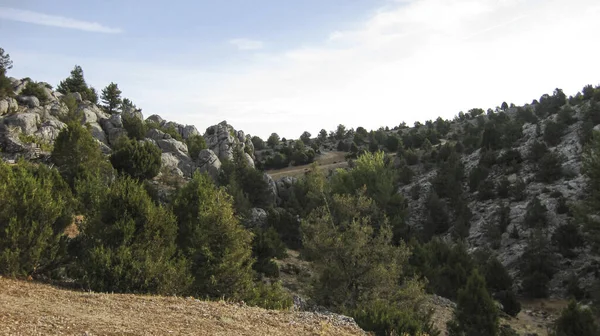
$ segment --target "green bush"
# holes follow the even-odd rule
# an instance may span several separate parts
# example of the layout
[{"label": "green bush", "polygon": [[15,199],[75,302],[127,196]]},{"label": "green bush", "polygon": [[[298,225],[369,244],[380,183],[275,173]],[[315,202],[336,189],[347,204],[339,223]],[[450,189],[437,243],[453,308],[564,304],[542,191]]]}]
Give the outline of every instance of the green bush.
[{"label": "green bush", "polygon": [[468,279],[466,285],[459,291],[457,303],[453,319],[448,322],[448,330],[450,336],[468,335],[497,335],[499,327],[499,320],[496,306],[486,289],[485,281],[476,269]]},{"label": "green bush", "polygon": [[253,287],[251,291],[244,299],[247,304],[251,306],[257,306],[266,309],[274,310],[275,309],[282,310],[290,308],[293,304],[293,301],[288,292],[282,287],[280,282],[276,282],[271,284],[267,284],[260,282]]},{"label": "green bush", "polygon": [[139,180],[150,179],[158,175],[161,167],[161,150],[155,145],[149,142],[130,139],[122,137],[114,148],[110,160],[114,168],[118,171],[127,174],[133,178]]},{"label": "green bush", "polygon": [[110,176],[113,172],[112,167],[101,151],[97,142],[92,136],[89,130],[75,120],[68,122],[66,127],[61,130],[54,144],[51,159],[63,177],[72,188],[74,188],[76,180],[89,178],[93,176]]},{"label": "green bush", "polygon": [[562,176],[561,166],[563,159],[560,155],[555,152],[548,152],[539,160],[537,165],[538,171],[535,177],[540,181],[546,183],[551,183],[560,179]]},{"label": "green bush", "polygon": [[549,152],[547,146],[543,143],[537,142],[539,141],[535,141],[530,145],[529,150],[529,159],[534,162],[539,162],[543,156],[547,154]]},{"label": "green bush", "polygon": [[513,200],[517,202],[523,201],[526,197],[526,188],[527,186],[525,182],[521,179],[517,179],[517,180],[511,188],[510,190],[510,194]]},{"label": "green bush", "polygon": [[28,96],[35,96],[39,100],[41,104],[45,104],[49,99],[44,88],[41,84],[33,82],[34,81],[29,81],[23,90],[22,89],[21,95]]},{"label": "green bush", "polygon": [[391,305],[384,300],[379,300],[357,309],[349,313],[363,330],[373,333],[377,336],[400,335],[435,335],[439,334],[430,321],[430,315],[414,311],[414,310]]},{"label": "green bush", "polygon": [[192,291],[195,295],[214,298],[244,299],[252,290],[252,266],[251,249],[252,237],[251,233],[242,227],[234,213],[231,197],[222,189],[216,187],[208,175],[196,172],[191,181],[178,191],[172,204],[179,228],[177,240],[179,248],[191,262],[191,270],[194,280],[192,287]]},{"label": "green bush", "polygon": [[94,291],[169,294],[185,294],[191,281],[186,260],[178,257],[176,253],[177,224],[174,215],[165,208],[154,204],[143,187],[134,180],[126,177],[120,177],[111,185],[109,190],[102,198],[100,210],[96,216],[90,219],[82,232],[83,247],[77,259],[79,268],[82,272],[81,278],[88,287]]},{"label": "green bush", "polygon": [[63,233],[66,226],[71,223],[73,200],[68,185],[63,181],[58,172],[43,165],[35,165],[22,161],[11,167],[0,160],[0,233],[0,274],[12,276],[21,276],[44,273],[54,270],[63,261],[64,253],[64,244]]},{"label": "green bush", "polygon": [[548,240],[540,230],[536,230],[532,236],[528,239],[528,244],[522,257],[520,267],[522,282],[522,291],[528,296],[534,298],[542,298],[548,296],[548,284],[552,277],[556,271],[556,266],[555,259]]},{"label": "green bush", "polygon": [[196,134],[196,135],[189,136],[186,142],[188,148],[188,152],[190,156],[193,160],[197,159],[200,152],[203,150],[208,148],[205,140],[203,136],[199,135]]},{"label": "green bush", "polygon": [[564,125],[551,121],[547,121],[545,124],[544,134],[543,138],[545,142],[549,144],[550,146],[554,146],[558,145],[561,141],[562,137],[564,133]]},{"label": "green bush", "polygon": [[121,115],[123,126],[123,128],[127,131],[127,135],[132,139],[141,140],[145,140],[146,134],[148,128],[145,122],[131,114],[123,113]]},{"label": "green bush", "polygon": [[552,242],[558,249],[560,253],[564,256],[569,258],[575,256],[573,249],[583,246],[584,242],[583,237],[579,231],[577,224],[572,221],[568,223],[558,227],[555,231],[552,237]]},{"label": "green bush", "polygon": [[253,136],[251,139],[252,142],[254,146],[255,150],[261,150],[265,148],[266,146],[265,142],[259,137],[257,136]]},{"label": "green bush", "polygon": [[533,228],[546,228],[548,224],[547,215],[547,208],[543,205],[541,203],[538,197],[534,197],[532,201],[527,204],[526,212],[525,216],[524,221],[528,227]]},{"label": "green bush", "polygon": [[478,200],[483,201],[489,200],[495,198],[495,186],[492,180],[486,179],[479,185],[478,190]]},{"label": "green bush", "polygon": [[593,314],[589,308],[580,307],[575,301],[571,301],[568,307],[562,311],[561,315],[555,323],[552,332],[552,336],[594,336],[600,334],[600,329],[597,324]]},{"label": "green bush", "polygon": [[266,228],[268,229],[258,228],[254,229],[254,236],[252,249],[254,257],[256,258],[256,262],[254,265],[254,269],[259,272],[264,274],[269,277],[279,277],[279,270],[277,265],[273,262],[273,258],[281,259],[286,257],[287,254],[285,245],[280,238],[278,232],[272,227]]}]

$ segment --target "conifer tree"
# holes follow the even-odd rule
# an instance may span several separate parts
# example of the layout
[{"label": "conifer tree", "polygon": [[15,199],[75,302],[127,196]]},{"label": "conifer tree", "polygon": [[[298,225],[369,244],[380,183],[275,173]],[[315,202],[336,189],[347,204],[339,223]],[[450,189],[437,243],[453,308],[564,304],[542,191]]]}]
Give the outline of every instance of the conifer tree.
[{"label": "conifer tree", "polygon": [[108,86],[103,89],[101,97],[104,104],[103,108],[104,107],[108,113],[112,114],[116,113],[121,106],[123,101],[121,98],[121,94],[122,92],[115,83],[111,82]]},{"label": "conifer tree", "polygon": [[96,141],[92,136],[88,129],[75,120],[69,122],[65,128],[60,132],[55,142],[51,157],[52,161],[57,167],[62,176],[73,189],[76,180],[98,175],[111,175],[112,169],[102,153]]},{"label": "conifer tree", "polygon": [[568,307],[563,310],[560,317],[555,323],[552,336],[594,336],[600,334],[600,329],[597,324],[591,311],[586,308],[579,307],[575,301],[571,301]]},{"label": "conifer tree", "polygon": [[73,200],[68,186],[55,169],[51,169],[44,165],[35,165],[24,161],[20,161],[12,167],[0,160],[0,274],[12,276],[20,276],[33,275],[49,271],[62,261],[61,248],[61,239],[65,228],[71,221]]},{"label": "conifer tree", "polygon": [[81,95],[84,100],[88,100],[95,104],[97,103],[98,99],[97,93],[94,88],[89,88],[84,78],[84,74],[80,65],[76,65],[72,71],[70,77],[69,77],[62,81],[57,85],[57,91],[63,94],[73,93],[77,92],[81,94]]},{"label": "conifer tree", "polygon": [[498,335],[499,326],[498,313],[494,302],[487,291],[485,281],[478,271],[474,270],[463,289],[459,290],[457,305],[454,313],[454,317],[448,324],[448,328],[450,336],[479,336],[483,335],[490,336],[494,336]]},{"label": "conifer tree", "polygon": [[242,227],[234,214],[231,197],[222,189],[215,187],[209,176],[196,172],[191,181],[180,190],[173,201],[173,209],[178,221],[179,229],[177,242],[179,247],[191,262],[191,272],[194,277],[192,289],[196,295],[214,298],[226,297],[233,299],[243,299],[248,294],[252,287],[252,267],[251,248],[252,234]]}]

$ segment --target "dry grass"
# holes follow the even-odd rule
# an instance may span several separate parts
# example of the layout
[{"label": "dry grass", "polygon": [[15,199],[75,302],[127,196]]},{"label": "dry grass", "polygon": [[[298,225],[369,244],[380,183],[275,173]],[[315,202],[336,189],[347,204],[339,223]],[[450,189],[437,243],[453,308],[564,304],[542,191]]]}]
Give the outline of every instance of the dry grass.
[{"label": "dry grass", "polygon": [[81,292],[59,289],[45,284],[0,278],[0,335],[287,335],[364,335],[363,331],[355,327],[340,324],[324,316],[310,313],[283,311],[273,311],[222,302],[205,302],[190,298],[108,294]]},{"label": "dry grass", "polygon": [[[345,168],[348,164],[345,158],[346,152],[331,151],[318,156],[315,161],[318,163],[320,170],[325,170],[330,171],[339,168]],[[298,177],[303,175],[310,170],[311,164],[307,165],[288,167],[282,169],[274,170],[270,170],[266,171],[272,178],[276,180],[285,177]]]}]

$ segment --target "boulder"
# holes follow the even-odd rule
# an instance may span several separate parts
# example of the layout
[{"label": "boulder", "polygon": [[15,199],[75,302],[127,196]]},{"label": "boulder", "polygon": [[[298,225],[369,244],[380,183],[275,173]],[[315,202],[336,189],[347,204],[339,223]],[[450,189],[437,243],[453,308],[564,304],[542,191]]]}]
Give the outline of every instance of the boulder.
[{"label": "boulder", "polygon": [[90,123],[97,123],[98,119],[98,116],[91,110],[87,108],[83,108],[81,111],[83,117],[82,120],[82,124]]},{"label": "boulder", "polygon": [[192,136],[199,135],[199,133],[195,126],[191,125],[187,125],[183,128],[182,132],[182,136],[184,140],[186,140],[190,137]]},{"label": "boulder", "polygon": [[186,155],[187,155],[188,151],[187,145],[182,142],[179,141],[171,138],[172,139],[161,139],[155,140],[160,149],[164,152],[180,152]]},{"label": "boulder", "polygon": [[61,118],[65,117],[68,113],[68,109],[67,107],[64,103],[58,102],[54,102],[50,104],[50,115],[55,116],[53,117]]},{"label": "boulder", "polygon": [[219,159],[213,151],[208,149],[205,149],[200,152],[196,161],[198,168],[202,173],[206,172],[215,180],[217,180],[219,172],[221,167],[221,163]]},{"label": "boulder", "polygon": [[66,96],[68,98],[72,98],[78,103],[82,103],[83,101],[83,99],[80,93],[78,92],[67,93]]},{"label": "boulder", "polygon": [[21,113],[13,115],[4,118],[4,123],[9,127],[17,127],[21,129],[21,132],[25,133],[26,135],[30,135],[34,134],[37,130],[40,123],[40,118],[38,114],[34,113]]},{"label": "boulder", "polygon": [[135,109],[131,107],[127,108],[128,109],[123,110],[122,114],[129,117],[129,116],[137,118],[141,121],[144,121],[143,115],[140,109]]},{"label": "boulder", "polygon": [[172,138],[170,135],[163,132],[157,129],[149,129],[146,134],[145,137],[156,141],[164,139],[170,139]]},{"label": "boulder", "polygon": [[28,82],[27,80],[22,80],[14,79],[14,82],[11,78],[11,81],[13,86],[13,90],[15,94],[16,95],[20,95],[25,88]]},{"label": "boulder", "polygon": [[9,104],[7,100],[0,100],[0,116],[4,115],[4,114],[8,113],[9,109]]},{"label": "boulder", "polygon": [[56,139],[61,130],[66,127],[66,124],[56,120],[48,120],[42,124],[34,134],[37,137],[49,143],[53,143]]},{"label": "boulder", "polygon": [[147,121],[151,121],[156,123],[162,126],[164,124],[165,120],[163,118],[158,115],[151,115],[145,120]]},{"label": "boulder", "polygon": [[251,168],[255,168],[255,164],[253,159],[248,153],[244,153],[244,157],[246,160],[248,164]]},{"label": "boulder", "polygon": [[267,183],[269,187],[270,197],[270,201],[273,203],[278,203],[279,198],[278,196],[278,192],[277,185],[273,179],[269,174],[265,173],[263,175],[263,180]]},{"label": "boulder", "polygon": [[34,96],[18,96],[17,99],[19,103],[31,108],[39,107],[40,106],[40,102],[38,98]]},{"label": "boulder", "polygon": [[250,228],[265,228],[267,225],[267,220],[268,216],[266,211],[264,209],[258,208],[252,208],[248,217],[246,221],[246,226]]},{"label": "boulder", "polygon": [[93,122],[94,123],[89,123],[90,127],[90,131],[93,137],[98,140],[104,144],[108,144],[108,140],[107,139],[106,134],[102,128],[99,123]]},{"label": "boulder", "polygon": [[181,153],[175,152],[166,152],[161,154],[161,158],[162,166],[169,168],[173,171],[176,167],[180,172],[179,175],[189,177],[191,176],[194,167],[193,163],[188,156]]}]

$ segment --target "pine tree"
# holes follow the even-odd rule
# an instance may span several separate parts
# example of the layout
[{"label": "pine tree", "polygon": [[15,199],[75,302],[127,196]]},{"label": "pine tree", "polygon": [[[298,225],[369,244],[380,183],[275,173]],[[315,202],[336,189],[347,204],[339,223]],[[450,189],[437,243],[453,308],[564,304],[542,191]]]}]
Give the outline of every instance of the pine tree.
[{"label": "pine tree", "polygon": [[[102,95],[101,97],[104,104],[104,108],[106,109],[108,113],[112,114],[116,113],[121,106],[123,101],[121,98],[122,91],[119,89],[117,84],[111,82],[109,85],[102,90]],[[128,100],[129,104],[131,102]]]},{"label": "pine tree", "polygon": [[89,88],[84,78],[84,74],[82,68],[77,64],[72,71],[70,77],[69,77],[62,81],[57,85],[57,91],[63,94],[73,93],[77,92],[81,94],[81,95],[84,100],[88,100],[95,104],[97,103],[98,99],[97,93],[94,88]]},{"label": "pine tree", "polygon": [[196,295],[214,298],[226,297],[232,299],[243,299],[252,290],[252,267],[251,248],[252,234],[242,227],[234,214],[231,197],[222,189],[216,188],[208,175],[196,172],[191,181],[180,190],[173,201],[173,209],[178,221],[179,229],[177,242],[179,247],[191,262],[191,271],[194,278],[193,291]]},{"label": "pine tree", "polygon": [[487,291],[485,281],[478,271],[474,270],[467,282],[465,287],[459,290],[457,305],[454,313],[454,317],[448,324],[448,328],[450,336],[483,336],[494,336],[498,335],[499,325],[498,313],[494,302]]},{"label": "pine tree", "polygon": [[0,75],[5,75],[7,71],[13,67],[13,63],[8,53],[5,53],[5,50],[2,48],[0,48]]}]

